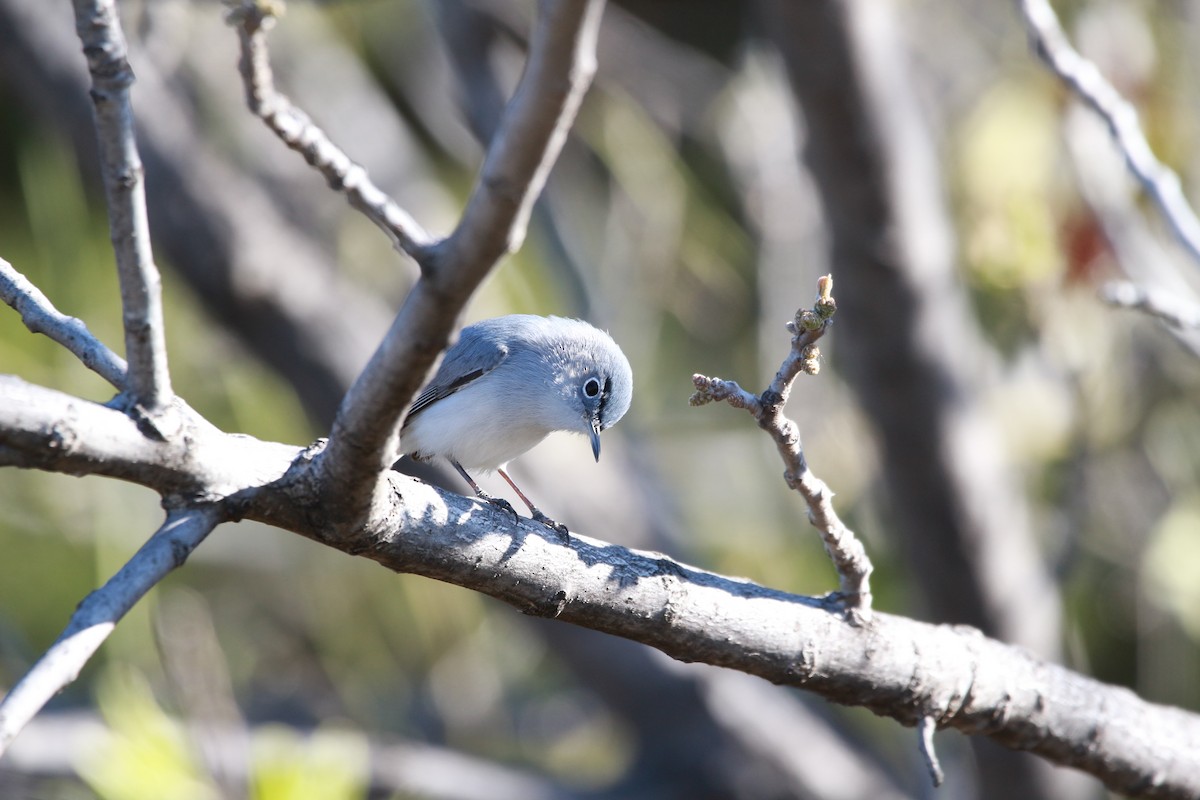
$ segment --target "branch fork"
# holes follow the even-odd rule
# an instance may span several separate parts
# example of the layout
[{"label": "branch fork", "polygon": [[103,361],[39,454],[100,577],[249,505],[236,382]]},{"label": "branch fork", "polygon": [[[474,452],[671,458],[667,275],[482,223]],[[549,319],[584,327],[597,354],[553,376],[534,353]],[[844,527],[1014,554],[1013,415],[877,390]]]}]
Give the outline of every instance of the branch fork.
[{"label": "branch fork", "polygon": [[760,395],[754,395],[732,381],[695,374],[692,379],[696,390],[688,402],[693,406],[722,401],[749,412],[774,441],[785,465],[784,482],[806,500],[810,523],[819,530],[825,550],[832,560],[839,577],[838,597],[854,623],[866,623],[871,617],[872,596],[869,581],[873,567],[861,543],[837,515],[832,503],[833,491],[809,469],[804,455],[798,425],[782,413],[795,380],[800,374],[817,375],[820,367],[820,352],[816,342],[826,333],[836,311],[836,302],[832,295],[832,275],[818,279],[818,294],[813,309],[801,309],[787,326],[792,335],[791,348],[771,383]]},{"label": "branch fork", "polygon": [[[240,0],[227,16],[238,32],[242,53],[240,65],[249,109],[420,265],[423,274],[370,363],[345,398],[327,450],[295,462],[316,496],[338,501],[327,510],[339,534],[356,532],[374,517],[403,410],[448,339],[466,301],[500,259],[523,240],[529,207],[539,193],[595,70],[595,46],[603,0],[542,0],[526,73],[500,127],[461,223],[450,237],[437,243],[302,112],[274,87],[265,36],[283,6],[272,0]],[[0,752],[51,696],[72,680],[122,616],[171,569],[176,568],[218,522],[245,505],[230,493],[263,488],[280,477],[279,458],[289,447],[268,456],[251,486],[225,486],[216,475],[181,475],[173,458],[182,450],[191,467],[219,463],[224,445],[237,441],[216,432],[191,441],[186,424],[203,420],[178,418],[182,405],[172,393],[167,365],[159,275],[151,255],[141,162],[135,137],[129,89],[133,82],[115,0],[75,0],[76,27],[92,74],[95,115],[121,290],[128,364],[95,338],[81,322],[56,311],[48,299],[8,263],[0,260],[0,298],[18,311],[28,328],[52,337],[113,385],[120,393],[110,405],[135,421],[112,436],[103,407],[83,404],[102,432],[95,443],[85,436],[81,453],[54,451],[53,436],[35,453],[26,448],[42,429],[0,431],[0,464],[49,468],[61,463],[137,481],[143,467],[210,491],[183,495],[190,498],[111,581],[80,605],[59,642],[0,703]],[[18,404],[16,421],[37,422],[24,400],[40,392],[15,378],[0,387],[0,400]],[[174,490],[162,489],[163,497],[174,498]]]}]

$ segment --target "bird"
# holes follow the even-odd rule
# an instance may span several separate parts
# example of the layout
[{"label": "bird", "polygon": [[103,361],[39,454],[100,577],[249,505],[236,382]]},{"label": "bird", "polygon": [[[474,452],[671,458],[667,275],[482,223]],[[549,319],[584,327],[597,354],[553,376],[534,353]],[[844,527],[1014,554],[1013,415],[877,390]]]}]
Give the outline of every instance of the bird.
[{"label": "bird", "polygon": [[497,471],[530,509],[531,518],[564,535],[568,531],[537,508],[506,473],[508,463],[537,445],[552,432],[564,431],[586,435],[597,463],[601,452],[600,435],[623,417],[632,402],[633,374],[627,357],[609,334],[582,320],[561,317],[514,314],[481,321],[465,327],[456,343],[447,350],[436,373],[413,402],[401,427],[400,452],[421,461],[445,457],[480,499],[518,516],[508,501],[487,495],[466,470]]}]

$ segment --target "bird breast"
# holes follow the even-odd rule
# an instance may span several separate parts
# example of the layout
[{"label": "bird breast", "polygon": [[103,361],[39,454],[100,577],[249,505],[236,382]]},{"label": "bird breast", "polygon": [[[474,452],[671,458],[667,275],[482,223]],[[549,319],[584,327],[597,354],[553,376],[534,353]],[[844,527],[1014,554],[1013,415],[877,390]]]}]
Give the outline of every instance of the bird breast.
[{"label": "bird breast", "polygon": [[491,471],[497,469],[541,442],[555,428],[539,421],[544,415],[523,413],[495,393],[496,386],[488,386],[481,380],[437,401],[413,418],[405,429],[401,444],[403,452],[426,456],[439,456],[454,459],[468,469]]}]

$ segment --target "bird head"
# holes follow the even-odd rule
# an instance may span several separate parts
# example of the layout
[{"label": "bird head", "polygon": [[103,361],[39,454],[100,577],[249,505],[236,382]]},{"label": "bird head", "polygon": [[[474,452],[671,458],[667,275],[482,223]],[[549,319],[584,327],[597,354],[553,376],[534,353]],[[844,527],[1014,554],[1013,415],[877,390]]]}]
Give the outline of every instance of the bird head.
[{"label": "bird head", "polygon": [[585,323],[579,322],[578,326],[568,330],[570,342],[563,342],[559,349],[559,388],[568,408],[569,429],[581,432],[589,437],[594,457],[598,461],[600,453],[600,433],[611,427],[625,415],[632,403],[633,379],[630,364],[621,349],[609,335]]}]

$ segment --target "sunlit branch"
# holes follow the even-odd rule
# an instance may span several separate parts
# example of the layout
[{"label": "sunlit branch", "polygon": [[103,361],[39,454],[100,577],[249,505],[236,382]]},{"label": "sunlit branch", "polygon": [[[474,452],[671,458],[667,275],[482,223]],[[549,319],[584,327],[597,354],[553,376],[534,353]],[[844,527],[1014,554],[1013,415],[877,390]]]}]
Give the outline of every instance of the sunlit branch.
[{"label": "sunlit branch", "polygon": [[7,261],[0,257],[0,299],[15,310],[31,332],[45,335],[71,352],[88,368],[94,371],[120,391],[127,389],[127,363],[93,335],[82,320],[62,314],[37,287]]},{"label": "sunlit branch", "polygon": [[450,237],[432,247],[422,273],[385,338],[344,399],[320,465],[324,473],[334,479],[333,495],[350,509],[366,509],[380,474],[396,457],[396,433],[403,412],[438,354],[444,349],[465,302],[502,257],[517,248],[524,239],[529,209],[541,190],[595,72],[595,45],[604,0],[541,0],[524,75],[506,109],[460,223]]},{"label": "sunlit branch", "polygon": [[330,187],[344,194],[351,206],[360,211],[389,237],[396,246],[419,263],[423,262],[432,239],[419,223],[373,182],[364,167],[351,160],[312,119],[275,88],[267,44],[267,33],[275,21],[271,3],[244,0],[227,15],[229,20],[237,29],[241,51],[239,66],[243,79],[248,107],[289,147],[298,152],[325,177]]},{"label": "sunlit branch", "polygon": [[24,677],[0,701],[0,755],[27,723],[64,687],[75,680],[80,671],[128,611],[169,572],[182,565],[189,555],[219,522],[219,516],[214,508],[171,512],[162,526],[104,586],[90,594],[80,603],[63,633]]},{"label": "sunlit branch", "polygon": [[1177,329],[1190,329],[1200,327],[1200,307],[1183,302],[1178,298],[1163,292],[1153,290],[1128,281],[1115,281],[1105,284],[1101,289],[1101,299],[1114,306],[1142,311]]},{"label": "sunlit branch", "polygon": [[132,395],[133,404],[152,415],[168,406],[173,396],[167,362],[161,298],[161,278],[152,256],[145,200],[143,167],[136,143],[130,88],[135,78],[128,62],[125,38],[119,22],[115,0],[74,0],[76,26],[92,78],[91,97],[93,101],[102,174],[121,291],[126,353],[129,362],[127,391]]},{"label": "sunlit branch", "polygon": [[1092,62],[1081,56],[1070,43],[1049,0],[1020,0],[1019,5],[1034,48],[1042,59],[1086,105],[1093,109],[1106,123],[1130,170],[1157,205],[1170,226],[1196,263],[1200,263],[1200,221],[1183,193],[1179,176],[1156,157],[1140,125],[1136,110],[1119,93]]}]

